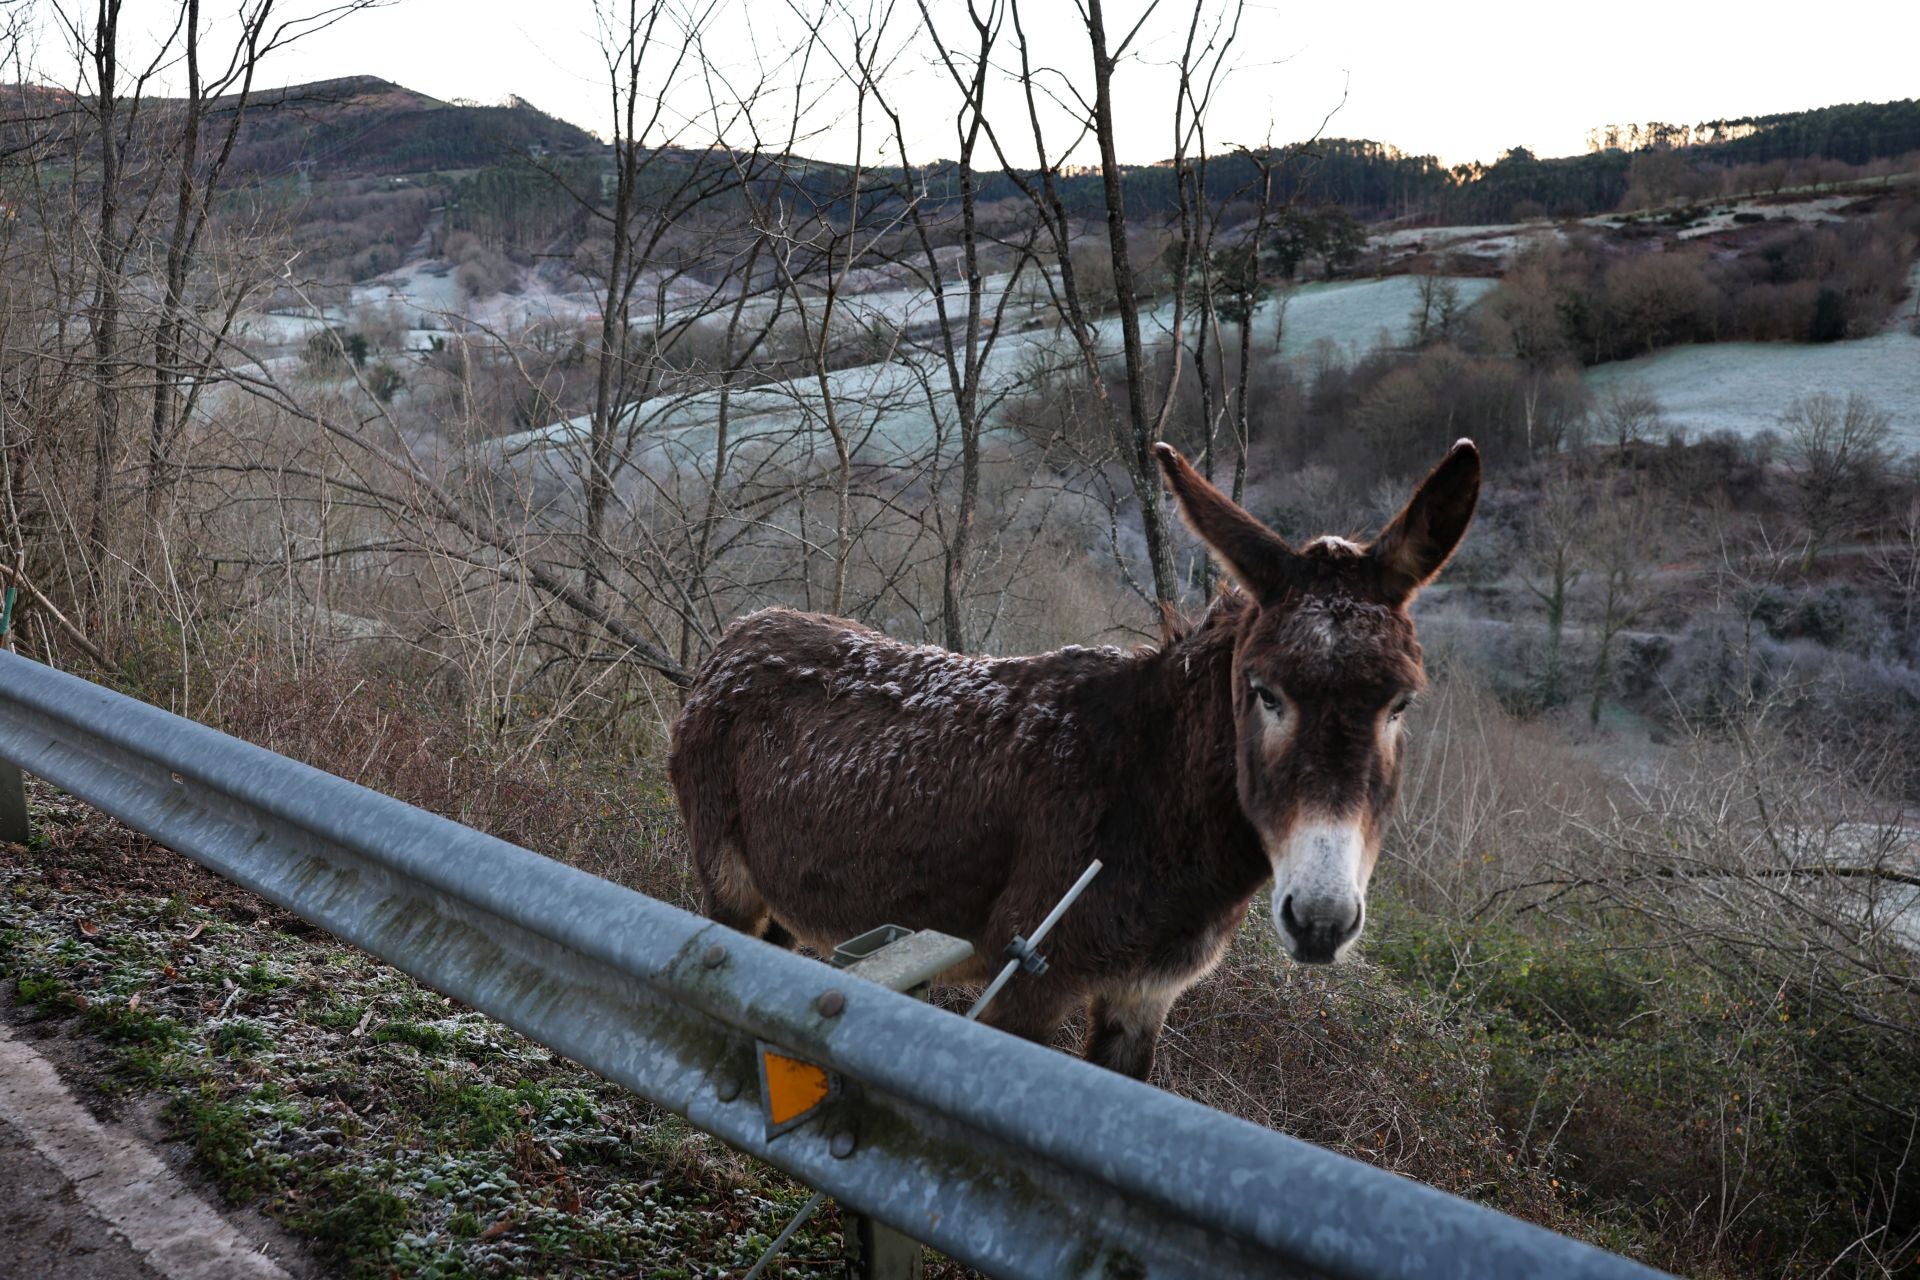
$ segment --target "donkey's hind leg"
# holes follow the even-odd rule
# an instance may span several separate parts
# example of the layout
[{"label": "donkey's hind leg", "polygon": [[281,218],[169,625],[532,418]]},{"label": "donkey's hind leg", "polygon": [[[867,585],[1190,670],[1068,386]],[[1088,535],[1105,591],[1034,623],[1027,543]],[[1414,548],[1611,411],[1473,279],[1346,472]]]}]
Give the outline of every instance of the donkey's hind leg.
[{"label": "donkey's hind leg", "polygon": [[726,840],[705,857],[696,851],[695,861],[703,891],[704,913],[715,922],[782,947],[790,948],[795,944],[793,935],[772,918],[771,909],[754,884],[736,844]]}]

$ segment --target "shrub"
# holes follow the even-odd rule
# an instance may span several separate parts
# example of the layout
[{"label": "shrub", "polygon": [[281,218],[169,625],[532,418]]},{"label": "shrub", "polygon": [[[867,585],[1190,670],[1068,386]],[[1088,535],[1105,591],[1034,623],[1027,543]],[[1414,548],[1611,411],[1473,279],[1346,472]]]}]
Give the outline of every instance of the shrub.
[{"label": "shrub", "polygon": [[405,385],[405,381],[401,374],[388,363],[380,362],[367,371],[365,380],[369,391],[382,403],[390,403],[394,397]]},{"label": "shrub", "polygon": [[1839,341],[1847,336],[1847,310],[1844,296],[1836,288],[1820,288],[1816,296],[1812,315],[1809,321],[1806,336],[1808,341],[1818,343]]},{"label": "shrub", "polygon": [[308,339],[302,353],[303,361],[309,368],[323,372],[341,369],[349,359],[355,367],[363,367],[368,356],[368,342],[363,334],[350,333],[337,326],[313,333]]}]

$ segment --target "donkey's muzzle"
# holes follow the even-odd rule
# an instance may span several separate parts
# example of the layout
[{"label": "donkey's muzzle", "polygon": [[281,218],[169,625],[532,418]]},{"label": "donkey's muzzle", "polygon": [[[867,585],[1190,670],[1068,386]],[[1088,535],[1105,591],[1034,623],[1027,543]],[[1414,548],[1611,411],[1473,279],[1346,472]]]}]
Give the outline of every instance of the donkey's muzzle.
[{"label": "donkey's muzzle", "polygon": [[1364,919],[1364,907],[1361,899],[1321,898],[1304,902],[1291,893],[1283,897],[1275,914],[1278,930],[1289,955],[1296,961],[1309,964],[1326,964],[1334,961],[1344,946],[1359,933]]}]

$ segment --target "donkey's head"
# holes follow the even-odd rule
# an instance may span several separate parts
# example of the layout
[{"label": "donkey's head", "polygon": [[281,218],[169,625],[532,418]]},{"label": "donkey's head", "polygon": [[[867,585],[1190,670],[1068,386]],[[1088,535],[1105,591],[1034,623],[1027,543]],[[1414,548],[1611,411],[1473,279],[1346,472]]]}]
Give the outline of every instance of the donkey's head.
[{"label": "donkey's head", "polygon": [[1438,574],[1463,537],[1476,505],[1481,475],[1480,455],[1470,441],[1460,440],[1418,487],[1407,504],[1369,544],[1323,536],[1297,550],[1203,479],[1170,445],[1158,444],[1155,451],[1186,521],[1252,599],[1234,639],[1232,678],[1238,797],[1274,868],[1273,908],[1276,931],[1290,957],[1323,964],[1341,956],[1364,924],[1365,896],[1400,773],[1402,714],[1425,683],[1422,655],[1408,607],[1415,593]]}]

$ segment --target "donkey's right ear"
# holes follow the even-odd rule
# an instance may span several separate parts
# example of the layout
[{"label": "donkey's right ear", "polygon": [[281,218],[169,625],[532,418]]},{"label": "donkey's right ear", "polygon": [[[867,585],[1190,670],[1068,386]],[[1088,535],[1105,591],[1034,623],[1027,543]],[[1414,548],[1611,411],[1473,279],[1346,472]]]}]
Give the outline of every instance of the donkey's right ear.
[{"label": "donkey's right ear", "polygon": [[1154,445],[1154,452],[1187,525],[1200,538],[1234,578],[1260,601],[1272,600],[1285,592],[1295,554],[1285,541],[1208,482],[1171,446],[1163,442]]}]

